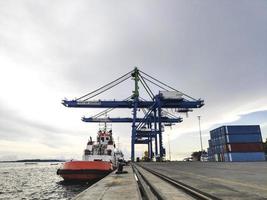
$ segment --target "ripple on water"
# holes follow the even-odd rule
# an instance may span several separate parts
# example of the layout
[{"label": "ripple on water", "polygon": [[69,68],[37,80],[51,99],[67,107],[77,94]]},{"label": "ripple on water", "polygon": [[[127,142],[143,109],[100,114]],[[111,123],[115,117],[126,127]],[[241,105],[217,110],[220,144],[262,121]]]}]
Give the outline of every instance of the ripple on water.
[{"label": "ripple on water", "polygon": [[62,178],[56,175],[56,171],[59,166],[54,165],[50,165],[50,163],[40,163],[37,165],[25,165],[22,163],[0,163],[0,173],[1,177],[0,182],[0,200],[13,199],[25,199],[29,200],[42,199],[56,200],[57,199],[68,200],[72,198],[94,183],[73,184],[62,182]]}]

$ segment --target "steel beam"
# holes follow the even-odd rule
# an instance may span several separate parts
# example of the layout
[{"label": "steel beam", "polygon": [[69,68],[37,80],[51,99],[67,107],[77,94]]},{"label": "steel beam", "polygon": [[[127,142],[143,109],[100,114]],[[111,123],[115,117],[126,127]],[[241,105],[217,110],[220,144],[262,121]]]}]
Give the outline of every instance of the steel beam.
[{"label": "steel beam", "polygon": [[[102,100],[96,101],[88,101],[64,100],[63,99],[62,104],[67,107],[84,108],[130,108],[128,109],[134,108],[134,102],[132,101],[100,101]],[[203,106],[204,105],[204,101],[203,100],[191,101],[184,101],[186,100],[178,101],[165,101],[167,100],[163,101],[161,107],[164,108],[199,108]],[[138,101],[137,104],[137,108],[150,108],[156,102],[152,101]]]},{"label": "steel beam", "polygon": [[[88,118],[84,117],[83,116],[82,121],[86,122],[97,123],[103,122],[112,123],[131,123],[133,122],[133,118],[100,118],[94,118],[90,117]],[[182,122],[182,118],[176,118],[162,117],[161,121],[164,123],[178,123]],[[143,118],[137,118],[136,117],[135,122],[142,122],[143,120]],[[153,122],[154,118],[150,118],[145,122]],[[158,122],[158,120],[155,121]]]}]

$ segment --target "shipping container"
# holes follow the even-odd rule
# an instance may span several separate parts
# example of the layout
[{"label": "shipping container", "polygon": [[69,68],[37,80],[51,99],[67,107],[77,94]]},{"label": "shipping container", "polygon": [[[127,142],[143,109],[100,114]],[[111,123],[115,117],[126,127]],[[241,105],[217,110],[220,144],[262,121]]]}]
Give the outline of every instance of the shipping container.
[{"label": "shipping container", "polygon": [[220,154],[215,154],[214,158],[216,162],[221,162],[221,158]]},{"label": "shipping container", "polygon": [[246,162],[251,161],[265,161],[265,156],[263,152],[246,152],[244,153],[227,153],[227,156],[224,157],[227,157],[228,156],[229,161],[232,162],[240,162],[245,161],[243,162],[248,161]]},{"label": "shipping container", "polygon": [[259,125],[244,125],[242,126],[225,126],[226,135],[227,134],[261,134],[260,127]]},{"label": "shipping container", "polygon": [[211,140],[208,140],[209,147],[213,146],[212,145],[212,144]]},{"label": "shipping container", "polygon": [[225,162],[229,162],[230,160],[229,159],[229,155],[230,154],[226,153],[224,155],[224,160]]},{"label": "shipping container", "polygon": [[232,125],[230,126],[222,126],[210,131],[209,150],[209,158],[217,162],[224,161],[262,161],[262,154],[263,150],[261,133],[259,125]]},{"label": "shipping container", "polygon": [[225,126],[224,126],[217,128],[211,131],[210,130],[211,136],[211,138],[219,137],[224,135],[225,133]]},{"label": "shipping container", "polygon": [[263,152],[263,147],[262,143],[235,143],[233,144],[234,143],[225,145],[225,149],[224,147],[225,152]]},{"label": "shipping container", "polygon": [[259,125],[228,125],[230,126],[225,126],[219,127],[211,131],[210,130],[211,136],[212,137],[218,137],[227,134],[261,134],[260,127]]},{"label": "shipping container", "polygon": [[226,135],[226,143],[261,143],[262,141],[261,135],[253,134],[245,134],[243,135]]}]

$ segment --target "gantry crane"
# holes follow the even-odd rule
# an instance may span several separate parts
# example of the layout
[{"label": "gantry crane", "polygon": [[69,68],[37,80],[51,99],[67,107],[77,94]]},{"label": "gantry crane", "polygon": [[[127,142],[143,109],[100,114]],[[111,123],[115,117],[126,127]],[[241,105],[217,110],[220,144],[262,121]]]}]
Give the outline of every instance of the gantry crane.
[{"label": "gantry crane", "polygon": [[[105,108],[107,109],[91,117],[83,117],[81,121],[93,123],[98,122],[123,123],[132,123],[131,146],[131,160],[134,161],[135,157],[135,144],[144,144],[148,145],[148,155],[151,160],[154,154],[152,148],[154,140],[155,154],[159,161],[165,156],[165,149],[163,148],[162,133],[164,130],[164,125],[171,125],[182,122],[182,118],[169,112],[168,109],[175,109],[176,112],[181,113],[187,113],[193,110],[193,108],[199,108],[204,105],[204,101],[200,99],[196,99],[177,90],[158,80],[136,68],[115,80],[91,92],[73,100],[63,100],[61,103],[67,107],[84,108]],[[90,100],[93,98],[125,81],[131,77],[134,81],[134,90],[131,96],[123,100],[113,100],[109,101],[105,100]],[[116,108],[127,108],[132,109],[132,117],[120,118],[101,117]],[[141,83],[151,100],[146,100],[139,96],[139,82]],[[160,89],[157,94],[154,94],[148,84],[152,84]],[[144,113],[142,117],[137,117],[141,109]]]}]

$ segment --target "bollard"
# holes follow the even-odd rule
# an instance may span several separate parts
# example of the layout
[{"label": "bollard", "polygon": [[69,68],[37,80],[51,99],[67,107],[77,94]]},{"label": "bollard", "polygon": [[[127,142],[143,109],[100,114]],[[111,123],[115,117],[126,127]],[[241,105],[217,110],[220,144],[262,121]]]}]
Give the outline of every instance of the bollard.
[{"label": "bollard", "polygon": [[124,163],[122,159],[119,159],[118,162],[118,167],[116,173],[117,174],[129,173],[127,171],[123,171],[123,169]]}]

